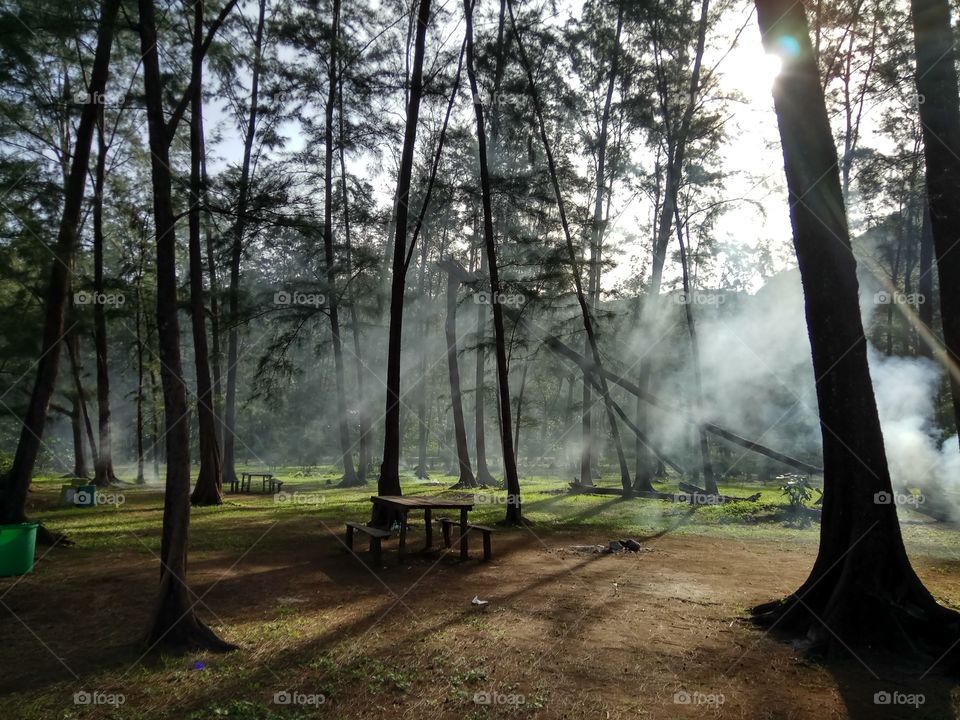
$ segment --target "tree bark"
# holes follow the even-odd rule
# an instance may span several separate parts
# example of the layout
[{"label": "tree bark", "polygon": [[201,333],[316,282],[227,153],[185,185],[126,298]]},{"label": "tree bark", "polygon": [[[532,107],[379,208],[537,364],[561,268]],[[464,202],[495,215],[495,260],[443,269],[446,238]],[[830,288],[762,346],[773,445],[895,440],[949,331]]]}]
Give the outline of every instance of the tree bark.
[{"label": "tree bark", "polygon": [[939,296],[944,340],[947,353],[946,364],[950,379],[955,423],[960,429],[960,257],[955,247],[960,229],[960,207],[955,199],[960,186],[960,95],[958,88],[955,41],[948,0],[911,0],[916,54],[916,80],[918,93],[923,99],[919,106],[924,141],[929,209],[939,280]]},{"label": "tree bark", "polygon": [[161,550],[160,588],[147,639],[149,647],[162,646],[180,650],[197,648],[222,651],[234,648],[216,636],[197,616],[187,588],[186,569],[190,507],[190,472],[188,412],[186,386],[182,373],[177,293],[175,218],[172,199],[169,148],[169,134],[173,129],[164,122],[163,93],[164,89],[160,71],[153,0],[139,0],[139,24],[151,163],[154,223],[156,236],[156,310],[165,416],[166,474]]},{"label": "tree bark", "polygon": [[452,488],[473,488],[478,485],[472,470],[466,435],[458,360],[456,323],[457,305],[457,298],[460,282],[453,272],[448,271],[446,302],[445,337],[447,345],[447,360],[456,447],[459,472],[458,481]]},{"label": "tree bark", "polygon": [[249,195],[252,150],[256,133],[258,113],[259,80],[262,60],[263,33],[265,21],[266,0],[260,0],[258,21],[254,45],[254,60],[252,69],[250,111],[244,141],[244,148],[241,170],[236,218],[231,249],[229,303],[229,325],[227,365],[227,383],[225,401],[223,431],[223,483],[233,483],[237,481],[235,462],[237,367],[239,360],[239,293],[240,271]]},{"label": "tree bark", "polygon": [[98,152],[95,167],[93,210],[94,248],[94,286],[98,301],[94,303],[94,337],[95,341],[99,444],[94,482],[98,486],[108,486],[117,481],[112,460],[111,414],[106,319],[105,306],[101,299],[105,292],[104,271],[103,193],[104,193],[107,146],[104,135],[103,118],[103,106],[98,104],[97,138]]},{"label": "tree bark", "polygon": [[[97,111],[97,103],[87,102],[83,107],[77,129],[72,162],[64,193],[64,201],[47,291],[41,354],[37,364],[36,375],[13,462],[9,472],[0,479],[0,523],[11,524],[25,521],[25,503],[57,378],[60,344],[63,338],[71,284],[71,274],[79,237],[79,227]],[[97,46],[88,89],[91,98],[101,97],[105,88],[119,0],[104,0],[99,23]]]},{"label": "tree bark", "polygon": [[507,492],[506,521],[509,525],[523,523],[519,482],[512,436],[511,405],[504,322],[497,258],[496,240],[494,235],[489,171],[487,162],[486,135],[483,104],[479,92],[474,66],[473,11],[471,0],[463,0],[466,20],[466,64],[476,120],[483,217],[483,232],[491,291],[490,295],[493,315],[496,364],[500,407],[500,431],[503,456],[504,482]]},{"label": "tree bark", "polygon": [[[417,16],[413,66],[411,74],[404,139],[398,176],[395,230],[390,298],[384,436],[384,446],[377,492],[382,495],[401,495],[399,469],[401,437],[400,432],[400,395],[403,310],[406,281],[406,244],[411,182],[418,121],[423,88],[423,68],[427,27],[430,17],[431,0],[420,0]],[[394,519],[375,507],[372,522],[383,527]]]},{"label": "tree bark", "polygon": [[812,49],[804,6],[791,0],[757,0],[758,19],[766,51],[781,52],[785,67],[773,90],[784,160],[796,252],[802,280],[823,439],[824,481],[820,550],[808,580],[787,599],[759,606],[752,611],[759,624],[778,624],[780,631],[802,635],[825,650],[861,650],[878,646],[896,648],[900,654],[926,640],[946,649],[960,634],[959,614],[940,608],[913,571],[904,549],[895,504],[877,501],[892,493],[882,434],[867,359],[867,344],[860,316],[856,262],[851,248],[834,141]]},{"label": "tree bark", "polygon": [[934,241],[928,201],[924,195],[922,202],[922,217],[920,243],[918,293],[923,300],[918,309],[918,317],[923,326],[918,329],[918,352],[921,356],[933,359],[934,354],[932,344],[933,334],[934,290],[934,267],[933,263],[934,247]]},{"label": "tree bark", "polygon": [[202,135],[202,84],[203,0],[195,0],[192,61],[190,140],[190,205],[188,214],[190,289],[190,309],[196,373],[200,463],[199,472],[190,503],[196,506],[222,505],[222,460],[218,435],[208,349],[203,284],[204,266],[201,246],[200,209],[202,193],[202,169],[204,146]]}]

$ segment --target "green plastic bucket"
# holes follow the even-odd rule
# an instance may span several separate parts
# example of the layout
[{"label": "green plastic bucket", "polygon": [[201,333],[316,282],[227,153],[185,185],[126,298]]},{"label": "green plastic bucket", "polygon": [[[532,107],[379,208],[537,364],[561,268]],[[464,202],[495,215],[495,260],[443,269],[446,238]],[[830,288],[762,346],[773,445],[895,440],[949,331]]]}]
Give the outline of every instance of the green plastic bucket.
[{"label": "green plastic bucket", "polygon": [[26,523],[13,525],[0,525],[0,576],[16,576],[26,574],[33,568],[37,529],[39,523]]}]

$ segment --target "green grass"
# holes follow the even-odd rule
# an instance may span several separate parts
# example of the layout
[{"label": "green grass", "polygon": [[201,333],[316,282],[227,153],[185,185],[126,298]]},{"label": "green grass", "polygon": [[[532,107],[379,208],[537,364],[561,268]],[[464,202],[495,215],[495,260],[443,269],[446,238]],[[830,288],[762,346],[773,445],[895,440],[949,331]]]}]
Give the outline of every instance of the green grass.
[{"label": "green grass", "polygon": [[[617,535],[642,537],[668,530],[675,534],[816,544],[819,540],[819,523],[815,513],[799,518],[790,512],[789,503],[779,487],[746,482],[721,484],[723,494],[742,497],[760,493],[759,501],[695,507],[667,501],[640,499],[624,500],[614,495],[568,494],[566,480],[537,476],[521,478],[523,515],[534,523],[538,534],[583,531],[612,532]],[[270,469],[283,483],[284,502],[265,494],[227,494],[224,506],[191,510],[191,548],[200,551],[236,551],[249,547],[251,534],[264,532],[271,524],[295,521],[322,523],[338,529],[345,519],[364,519],[370,512],[369,497],[377,492],[374,481],[363,488],[336,488],[339,476],[334,467],[287,467]],[[140,553],[149,554],[159,552],[159,519],[164,504],[160,485],[119,487],[124,496],[123,505],[82,508],[56,506],[62,478],[42,477],[35,479],[29,515],[68,535],[83,550],[102,552],[130,550],[130,533],[141,539]],[[423,482],[407,472],[401,479],[405,494],[427,494],[452,497],[475,496],[477,501],[470,520],[484,524],[495,524],[503,520],[507,493],[503,490],[448,490],[456,478],[438,474]],[[909,550],[935,558],[960,561],[953,523],[928,523],[924,517],[901,509],[902,529]],[[611,476],[596,481],[599,486],[617,487],[619,478]],[[270,535],[262,541],[268,547],[284,538]],[[665,484],[662,489],[670,492],[673,485]],[[232,532],[213,532],[229,528]]]}]

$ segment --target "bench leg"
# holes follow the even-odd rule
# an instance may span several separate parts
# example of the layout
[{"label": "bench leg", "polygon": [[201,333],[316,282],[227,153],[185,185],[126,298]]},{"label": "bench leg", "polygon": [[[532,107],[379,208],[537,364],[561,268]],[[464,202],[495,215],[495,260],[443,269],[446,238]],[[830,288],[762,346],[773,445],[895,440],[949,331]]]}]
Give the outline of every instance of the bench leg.
[{"label": "bench leg", "polygon": [[398,554],[401,561],[404,557],[405,553],[407,526],[407,518],[406,513],[402,513],[400,523],[399,539]]},{"label": "bench leg", "polygon": [[346,526],[346,545],[348,550],[352,551],[353,547],[353,534],[354,528],[351,526]]},{"label": "bench leg", "polygon": [[425,534],[425,538],[426,548],[428,549],[432,547],[432,511],[429,507],[424,510]]},{"label": "bench leg", "polygon": [[460,512],[460,560],[467,560],[468,558],[467,518],[468,512],[464,507]]},{"label": "bench leg", "polygon": [[377,567],[381,567],[382,563],[381,561],[382,555],[382,540],[378,537],[371,537],[370,546],[370,551],[373,557],[374,562]]},{"label": "bench leg", "polygon": [[488,531],[483,531],[483,557],[484,561],[490,561],[492,554],[492,550],[491,533]]},{"label": "bench leg", "polygon": [[451,546],[451,535],[450,531],[451,523],[447,521],[441,522],[441,527],[444,545],[448,550]]}]

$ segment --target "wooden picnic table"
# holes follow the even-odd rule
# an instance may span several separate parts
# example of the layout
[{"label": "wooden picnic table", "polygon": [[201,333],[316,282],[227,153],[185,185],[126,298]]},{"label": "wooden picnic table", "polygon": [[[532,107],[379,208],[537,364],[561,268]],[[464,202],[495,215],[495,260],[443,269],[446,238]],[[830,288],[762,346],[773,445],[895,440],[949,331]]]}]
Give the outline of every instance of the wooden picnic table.
[{"label": "wooden picnic table", "polygon": [[240,489],[241,493],[246,485],[246,492],[252,492],[251,487],[252,480],[255,476],[261,478],[262,484],[261,492],[267,492],[268,482],[271,492],[278,481],[275,481],[272,473],[266,472],[257,473],[255,472],[244,472],[241,474]]},{"label": "wooden picnic table", "polygon": [[460,560],[468,560],[468,513],[474,508],[474,502],[470,500],[459,500],[437,497],[412,495],[414,496],[371,496],[371,502],[375,504],[398,512],[401,516],[398,552],[401,558],[404,554],[407,528],[407,513],[412,510],[424,510],[426,546],[428,550],[432,545],[432,511],[446,509],[459,511],[460,538]]}]

